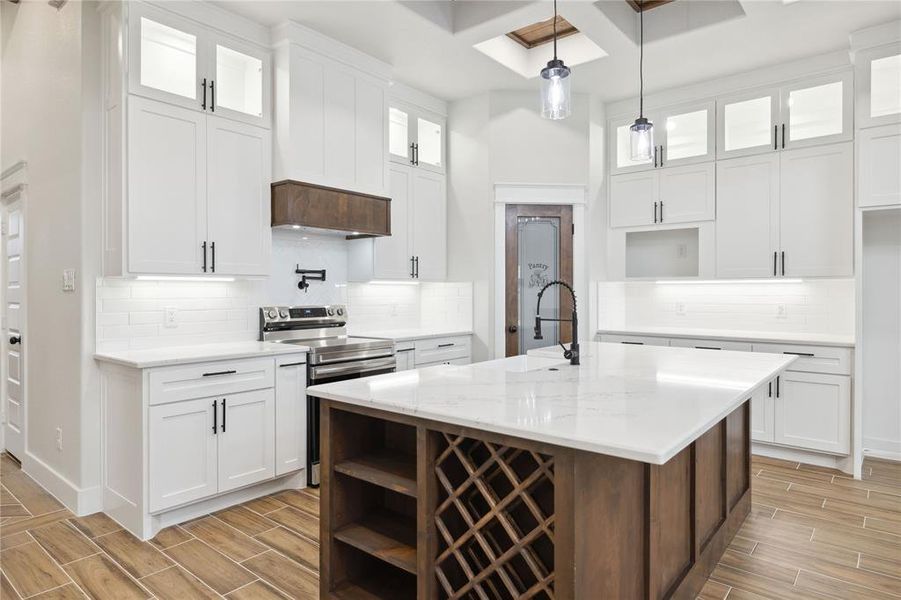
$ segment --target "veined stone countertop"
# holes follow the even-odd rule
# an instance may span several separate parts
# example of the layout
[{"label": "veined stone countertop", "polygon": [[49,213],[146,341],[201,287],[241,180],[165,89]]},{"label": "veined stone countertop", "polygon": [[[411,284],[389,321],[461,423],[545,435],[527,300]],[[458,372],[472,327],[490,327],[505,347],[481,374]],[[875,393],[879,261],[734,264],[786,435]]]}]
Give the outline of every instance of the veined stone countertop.
[{"label": "veined stone countertop", "polygon": [[663,464],[752,396],[753,391],[786,369],[797,357],[784,355],[723,351],[714,353],[695,349],[585,342],[581,366],[571,366],[559,348],[541,349],[519,356],[462,366],[444,365],[309,387],[308,393],[325,399],[608,455],[655,464]]},{"label": "veined stone countertop", "polygon": [[310,347],[288,344],[248,341],[244,342],[180,346],[151,349],[99,352],[93,354],[96,360],[112,363],[134,368],[147,368],[171,365],[196,363],[303,353],[308,352]]}]

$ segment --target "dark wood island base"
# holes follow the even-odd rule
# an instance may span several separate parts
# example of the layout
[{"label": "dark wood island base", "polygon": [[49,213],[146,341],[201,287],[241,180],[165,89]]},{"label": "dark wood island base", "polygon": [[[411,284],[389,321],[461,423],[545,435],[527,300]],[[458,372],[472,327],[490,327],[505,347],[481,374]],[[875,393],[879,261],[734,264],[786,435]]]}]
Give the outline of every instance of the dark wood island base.
[{"label": "dark wood island base", "polygon": [[498,599],[524,598],[602,600],[695,598],[750,510],[750,435],[749,402],[743,404],[666,463],[655,465],[331,401],[321,400],[322,471],[321,512],[321,598],[356,599],[451,598]]}]

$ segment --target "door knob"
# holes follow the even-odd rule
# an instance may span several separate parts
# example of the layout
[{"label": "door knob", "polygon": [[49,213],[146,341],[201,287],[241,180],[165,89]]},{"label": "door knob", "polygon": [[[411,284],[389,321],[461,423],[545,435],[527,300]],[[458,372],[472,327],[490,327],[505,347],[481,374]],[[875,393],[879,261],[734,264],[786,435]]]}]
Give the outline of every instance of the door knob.
[{"label": "door knob", "polygon": [[515,325],[511,325],[508,327],[508,331],[511,333],[517,333],[518,331],[518,327]]},{"label": "door knob", "polygon": [[9,342],[11,345],[20,344],[21,342],[21,336],[12,336],[9,338]]}]

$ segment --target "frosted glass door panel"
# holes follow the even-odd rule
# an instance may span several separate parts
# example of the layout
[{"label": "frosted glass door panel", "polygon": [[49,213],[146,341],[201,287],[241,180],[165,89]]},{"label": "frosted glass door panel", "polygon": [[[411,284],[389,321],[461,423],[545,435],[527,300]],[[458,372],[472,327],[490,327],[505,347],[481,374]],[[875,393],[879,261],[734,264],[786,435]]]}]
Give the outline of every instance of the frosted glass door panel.
[{"label": "frosted glass door panel", "polygon": [[443,167],[442,146],[442,125],[423,118],[417,118],[417,164],[438,167]]},{"label": "frosted glass door panel", "polygon": [[410,158],[408,153],[410,141],[409,130],[409,118],[407,113],[394,107],[389,107],[389,151],[392,159],[398,157],[402,159],[401,162],[406,162]]},{"label": "frosted glass door panel", "polygon": [[789,92],[788,104],[790,113],[788,139],[794,141],[839,134],[842,132],[842,115],[843,111],[842,92],[842,81]]},{"label": "frosted glass door panel", "polygon": [[141,16],[140,21],[140,85],[191,99],[198,99],[197,58],[197,36]]},{"label": "frosted glass door panel", "polygon": [[[532,331],[536,316],[537,294],[548,282],[558,279],[560,219],[549,217],[519,217],[518,222],[519,312],[520,318],[519,353],[524,354],[530,349],[550,346],[559,343],[559,327],[557,322],[542,322],[543,340],[535,340]],[[557,289],[552,288],[543,297],[541,307],[541,317],[559,318],[559,294]]]},{"label": "frosted glass door panel", "polygon": [[686,113],[671,115],[666,118],[666,162],[688,158],[702,156],[708,154],[708,109]]},{"label": "frosted glass door panel", "polygon": [[769,149],[773,144],[773,112],[774,104],[772,96],[766,95],[761,97],[725,104],[723,111],[723,150],[728,153],[756,148]]},{"label": "frosted glass door panel", "polygon": [[262,117],[263,109],[263,62],[258,58],[239,52],[227,47],[216,45],[216,108],[225,108],[256,117]]},{"label": "frosted glass door panel", "polygon": [[878,117],[892,115],[901,113],[901,53],[873,60],[870,64],[870,117]]}]

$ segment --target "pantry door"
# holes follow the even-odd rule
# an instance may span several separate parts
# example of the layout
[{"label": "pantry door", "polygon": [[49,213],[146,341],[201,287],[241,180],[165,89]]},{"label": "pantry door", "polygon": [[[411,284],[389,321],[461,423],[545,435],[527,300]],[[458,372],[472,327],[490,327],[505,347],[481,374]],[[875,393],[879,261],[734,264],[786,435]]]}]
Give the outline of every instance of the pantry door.
[{"label": "pantry door", "polygon": [[[534,340],[534,329],[538,292],[550,281],[561,280],[573,285],[573,221],[572,206],[564,205],[511,204],[506,207],[505,271],[506,289],[505,309],[506,317],[506,356],[522,355],[531,349],[571,342],[572,328],[569,322],[542,322],[542,340]],[[542,299],[540,315],[544,318],[570,318],[572,309],[570,292],[561,286],[548,289]]]},{"label": "pantry door", "polygon": [[4,339],[0,341],[3,362],[2,399],[5,418],[3,437],[5,449],[18,460],[24,458],[26,410],[25,402],[24,301],[24,209],[23,186],[17,186],[11,190],[4,190],[2,197],[2,210],[0,214],[0,225],[2,229],[2,284]]}]

